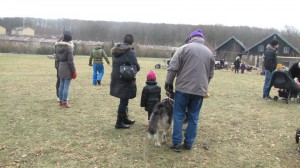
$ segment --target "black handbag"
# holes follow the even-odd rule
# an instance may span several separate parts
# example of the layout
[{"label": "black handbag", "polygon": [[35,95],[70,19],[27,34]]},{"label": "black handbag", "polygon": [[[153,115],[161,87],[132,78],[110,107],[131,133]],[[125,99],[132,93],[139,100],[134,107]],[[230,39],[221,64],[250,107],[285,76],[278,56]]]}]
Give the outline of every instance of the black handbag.
[{"label": "black handbag", "polygon": [[131,81],[135,79],[135,76],[137,72],[137,69],[135,65],[126,65],[124,62],[124,64],[120,66],[120,78],[125,81]]}]

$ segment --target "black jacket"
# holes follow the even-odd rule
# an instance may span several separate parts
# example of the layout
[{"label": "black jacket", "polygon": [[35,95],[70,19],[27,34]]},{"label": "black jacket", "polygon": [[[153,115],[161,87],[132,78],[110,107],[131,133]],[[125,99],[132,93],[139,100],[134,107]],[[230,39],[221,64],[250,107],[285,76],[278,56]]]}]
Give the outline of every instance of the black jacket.
[{"label": "black jacket", "polygon": [[120,66],[124,64],[124,63],[128,64],[135,65],[138,72],[140,69],[140,67],[137,61],[135,54],[135,52],[130,45],[126,44],[118,44],[118,45],[112,48],[112,69],[111,76],[110,91],[110,95],[111,95],[118,98],[125,99],[132,99],[136,97],[137,88],[136,85],[136,81],[135,79],[131,81],[125,81],[120,78]]},{"label": "black jacket", "polygon": [[234,61],[234,65],[236,69],[239,69],[240,67],[240,63],[241,63],[239,59],[238,59]]},{"label": "black jacket", "polygon": [[157,103],[161,101],[161,87],[157,85],[157,82],[153,81],[147,81],[146,83],[147,85],[143,88],[141,100],[141,107],[145,107],[145,110],[149,112],[152,112],[153,109],[156,104]]},{"label": "black jacket", "polygon": [[265,70],[268,70],[272,72],[276,69],[277,65],[277,52],[276,52],[277,50],[270,45],[267,45],[267,47],[265,53],[264,52],[265,57],[264,64]]},{"label": "black jacket", "polygon": [[295,62],[289,70],[289,73],[291,76],[293,80],[296,76],[298,79],[299,81],[300,79],[300,67],[298,66],[298,62],[296,62],[296,64]]}]

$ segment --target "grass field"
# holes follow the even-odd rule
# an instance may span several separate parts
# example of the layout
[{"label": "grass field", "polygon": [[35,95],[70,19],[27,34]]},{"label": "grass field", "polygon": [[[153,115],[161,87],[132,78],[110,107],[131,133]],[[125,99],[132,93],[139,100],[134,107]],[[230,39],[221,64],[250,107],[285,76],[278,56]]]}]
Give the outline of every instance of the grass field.
[{"label": "grass field", "polygon": [[[210,85],[211,97],[204,100],[199,123],[198,135],[192,150],[176,153],[170,150],[171,138],[169,133],[167,139],[168,143],[159,148],[154,146],[154,140],[147,140],[145,123],[147,118],[147,113],[139,106],[141,93],[147,73],[157,63],[163,63],[163,59],[137,58],[142,67],[137,76],[138,93],[136,98],[129,102],[130,117],[137,121],[129,130],[118,130],[114,129],[118,99],[109,96],[109,84],[111,67],[105,65],[105,73],[102,86],[92,86],[92,68],[88,66],[88,57],[76,57],[75,60],[78,77],[71,82],[70,93],[71,109],[63,109],[58,106],[55,92],[56,72],[54,68],[54,60],[46,58],[46,56],[1,54],[0,59],[0,167],[118,167],[229,167],[258,167],[287,168],[300,167],[300,155],[296,148],[294,137],[296,128],[300,126],[300,104],[293,102],[287,105],[282,101],[263,101],[262,96],[262,88],[264,77],[255,73],[249,74],[235,74],[230,71],[215,71],[215,76]],[[156,70],[158,82],[163,88],[166,73],[165,69]],[[272,88],[271,95],[275,95],[276,91]]]}]

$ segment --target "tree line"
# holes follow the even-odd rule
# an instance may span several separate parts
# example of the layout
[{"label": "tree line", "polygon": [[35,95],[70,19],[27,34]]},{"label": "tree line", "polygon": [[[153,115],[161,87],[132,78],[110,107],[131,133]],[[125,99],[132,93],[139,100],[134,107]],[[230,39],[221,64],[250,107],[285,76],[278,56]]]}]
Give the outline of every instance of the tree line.
[{"label": "tree line", "polygon": [[0,18],[0,26],[5,27],[10,34],[11,29],[17,27],[30,27],[34,29],[37,36],[61,36],[63,30],[70,30],[73,34],[74,39],[88,41],[94,41],[113,42],[111,41],[120,42],[125,33],[130,33],[134,34],[136,43],[147,45],[180,46],[192,31],[199,28],[203,31],[208,46],[212,49],[232,36],[234,36],[242,42],[247,48],[273,33],[278,33],[297,48],[300,49],[300,34],[298,30],[291,26],[285,26],[285,29],[280,31],[276,29],[267,29],[254,27],[242,26],[207,25],[194,25],[172,24],[157,24],[149,23],[127,22],[97,21],[84,20],[66,19],[57,19],[55,20],[51,19],[29,18]]}]

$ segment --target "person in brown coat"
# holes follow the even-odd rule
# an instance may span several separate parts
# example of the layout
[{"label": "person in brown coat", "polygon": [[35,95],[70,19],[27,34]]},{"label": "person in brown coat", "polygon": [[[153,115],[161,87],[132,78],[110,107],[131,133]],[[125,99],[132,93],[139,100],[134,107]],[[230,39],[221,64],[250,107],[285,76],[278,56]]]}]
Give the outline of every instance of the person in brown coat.
[{"label": "person in brown coat", "polygon": [[63,40],[56,43],[55,46],[56,61],[58,62],[58,75],[60,80],[59,93],[59,98],[60,102],[59,105],[66,108],[70,108],[71,107],[67,100],[69,92],[70,82],[71,84],[71,79],[75,79],[77,76],[75,65],[73,59],[73,49],[72,44],[71,42],[72,38],[71,34],[64,34],[63,39]]}]

